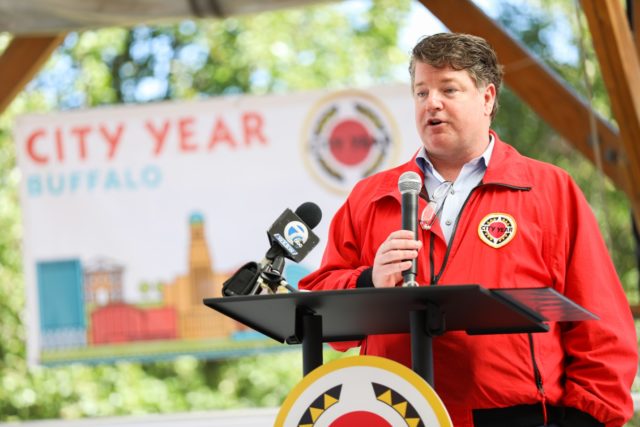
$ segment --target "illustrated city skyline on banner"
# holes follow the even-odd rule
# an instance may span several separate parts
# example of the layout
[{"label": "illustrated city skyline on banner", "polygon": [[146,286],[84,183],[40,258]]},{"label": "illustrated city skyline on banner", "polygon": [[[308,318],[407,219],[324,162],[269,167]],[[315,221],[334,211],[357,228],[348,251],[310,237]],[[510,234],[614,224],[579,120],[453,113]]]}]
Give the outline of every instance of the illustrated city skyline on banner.
[{"label": "illustrated city skyline on banner", "polygon": [[202,305],[202,298],[219,296],[222,283],[245,262],[261,260],[268,248],[267,229],[286,207],[295,210],[302,202],[312,201],[321,207],[324,217],[315,231],[322,241],[301,264],[287,262],[286,279],[292,284],[319,265],[330,220],[355,181],[408,159],[418,148],[409,91],[405,84],[360,90],[322,91],[275,96],[240,96],[203,101],[165,103],[24,116],[17,120],[15,136],[22,179],[21,193],[24,223],[25,281],[27,285],[28,352],[30,363],[56,364],[77,361],[93,363],[129,358],[149,360],[187,353],[205,357],[228,357],[279,344],[263,340],[258,346],[255,333]]}]

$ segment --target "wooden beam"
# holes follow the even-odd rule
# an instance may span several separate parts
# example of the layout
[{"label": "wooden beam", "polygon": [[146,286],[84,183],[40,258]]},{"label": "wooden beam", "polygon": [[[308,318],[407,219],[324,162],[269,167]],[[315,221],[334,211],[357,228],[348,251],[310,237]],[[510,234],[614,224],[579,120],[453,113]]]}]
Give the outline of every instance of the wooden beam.
[{"label": "wooden beam", "polygon": [[626,165],[631,179],[634,184],[629,195],[636,215],[636,220],[639,220],[640,194],[640,61],[623,6],[619,0],[580,0],[591,31],[594,47],[599,60],[602,75],[606,85],[614,115],[619,125],[622,144],[626,155]]},{"label": "wooden beam", "polygon": [[[547,66],[536,58],[518,41],[508,34],[504,28],[490,18],[470,0],[455,0],[455,7],[450,0],[418,0],[426,7],[452,31],[474,34],[485,38],[497,52],[500,62],[505,66],[505,83],[544,120],[572,145],[594,163],[595,157],[591,143],[592,139],[589,127],[589,117],[591,111],[587,103]],[[595,112],[598,135],[601,145],[604,172],[615,184],[629,195],[634,194],[633,186],[624,161],[624,150],[617,130]]]},{"label": "wooden beam", "polygon": [[633,24],[633,30],[634,40],[637,52],[640,58],[640,0],[630,0],[631,8],[631,20]]},{"label": "wooden beam", "polygon": [[17,95],[39,70],[43,64],[49,57],[52,52],[60,43],[64,39],[64,34],[60,34],[53,36],[26,36],[14,37],[9,44],[0,58],[0,114],[4,111]]}]

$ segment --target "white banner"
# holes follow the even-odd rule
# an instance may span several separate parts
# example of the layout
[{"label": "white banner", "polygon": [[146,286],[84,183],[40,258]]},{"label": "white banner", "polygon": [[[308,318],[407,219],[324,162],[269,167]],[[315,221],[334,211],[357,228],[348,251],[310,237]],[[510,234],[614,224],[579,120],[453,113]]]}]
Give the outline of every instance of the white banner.
[{"label": "white banner", "polygon": [[322,91],[278,96],[227,97],[195,102],[175,102],[141,106],[126,106],[20,117],[15,126],[15,137],[22,180],[21,192],[24,224],[24,272],[28,292],[29,362],[51,364],[73,361],[95,362],[126,358],[150,359],[183,353],[212,357],[243,354],[256,348],[252,335],[241,326],[201,305],[202,297],[220,296],[221,283],[246,261],[261,260],[269,246],[265,232],[286,207],[295,210],[302,202],[313,201],[323,210],[323,220],[314,231],[321,239],[320,245],[298,266],[288,261],[287,278],[294,286],[299,278],[319,265],[330,220],[357,180],[407,160],[419,148],[409,87],[399,85],[333,92]]}]

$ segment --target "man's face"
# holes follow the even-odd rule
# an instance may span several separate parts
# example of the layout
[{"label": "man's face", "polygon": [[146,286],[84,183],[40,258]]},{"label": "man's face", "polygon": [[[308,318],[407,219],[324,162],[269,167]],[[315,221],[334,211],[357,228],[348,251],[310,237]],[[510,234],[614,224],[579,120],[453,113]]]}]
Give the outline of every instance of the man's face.
[{"label": "man's face", "polygon": [[417,130],[430,158],[436,164],[446,164],[450,166],[461,166],[468,161],[482,154],[489,140],[488,134],[496,91],[493,83],[478,89],[467,70],[455,70],[450,67],[436,68],[426,63],[416,62],[413,92]]}]

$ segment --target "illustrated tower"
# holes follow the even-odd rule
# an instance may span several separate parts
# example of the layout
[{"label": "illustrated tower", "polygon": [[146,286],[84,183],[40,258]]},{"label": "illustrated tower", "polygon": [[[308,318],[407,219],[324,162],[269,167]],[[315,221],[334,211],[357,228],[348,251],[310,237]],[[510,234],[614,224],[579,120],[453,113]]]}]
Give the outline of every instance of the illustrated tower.
[{"label": "illustrated tower", "polygon": [[175,307],[178,315],[179,335],[183,338],[189,338],[228,337],[235,329],[233,321],[220,313],[214,313],[201,303],[204,298],[221,296],[221,283],[215,281],[213,267],[205,233],[205,224],[203,216],[197,212],[190,216],[189,223],[190,240],[189,247],[188,272],[164,288],[164,294],[166,305]]},{"label": "illustrated tower", "polygon": [[213,278],[213,267],[205,235],[204,224],[204,220],[201,214],[196,213],[191,215],[190,220],[190,236],[189,259],[189,279],[191,288],[192,305],[202,305],[203,298],[211,297],[212,295],[221,296],[221,293]]}]

